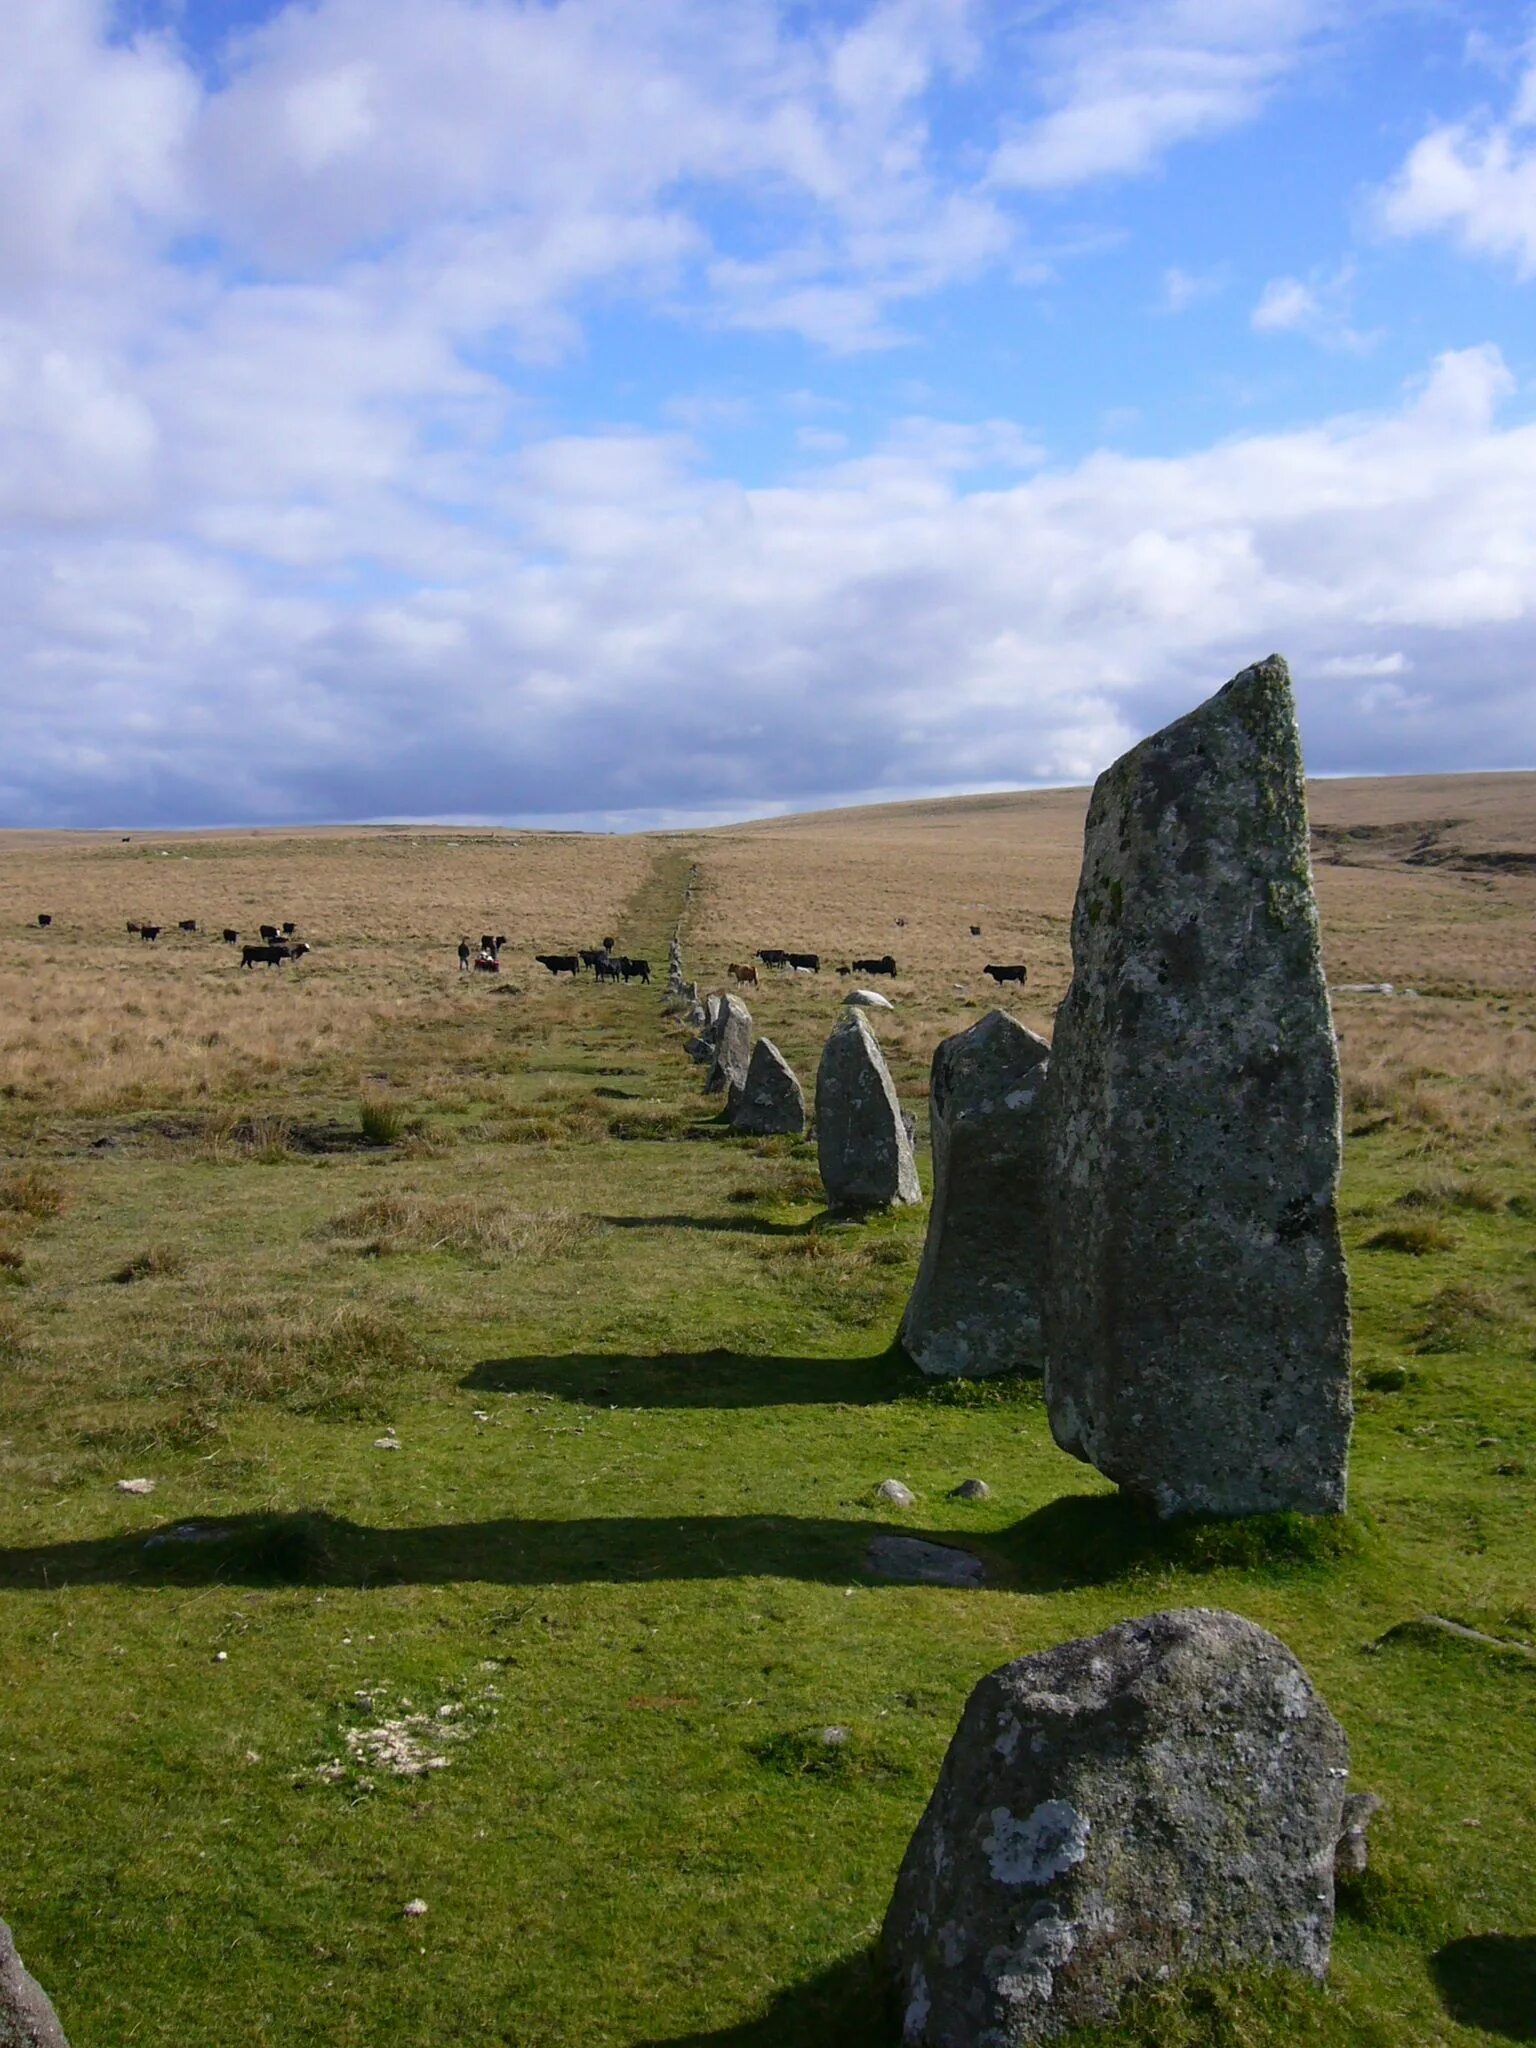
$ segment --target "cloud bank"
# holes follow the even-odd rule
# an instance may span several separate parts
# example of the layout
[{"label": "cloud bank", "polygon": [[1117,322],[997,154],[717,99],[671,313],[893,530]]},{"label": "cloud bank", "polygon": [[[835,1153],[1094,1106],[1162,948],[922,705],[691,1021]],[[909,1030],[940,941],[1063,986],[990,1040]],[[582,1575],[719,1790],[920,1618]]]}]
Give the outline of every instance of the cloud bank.
[{"label": "cloud bank", "polygon": [[[672,429],[626,419],[621,394],[574,425],[545,417],[540,378],[581,358],[592,322],[640,309],[655,335],[723,336],[836,361],[913,349],[908,312],[1035,263],[1038,223],[1018,195],[1095,189],[1258,114],[1312,48],[1320,13],[1296,0],[1130,0],[1050,16],[997,104],[996,21],[980,0],[881,0],[811,24],[769,1],[431,0],[361,0],[278,5],[234,39],[125,29],[104,0],[37,0],[0,18],[0,823],[89,825],[464,815],[639,822],[932,790],[1074,780],[1274,646],[1294,661],[1313,769],[1506,766],[1536,760],[1530,672],[1536,602],[1536,434],[1505,356],[1490,343],[1445,351],[1373,406],[1154,458],[1098,452],[1063,463],[1020,420],[907,413],[854,436],[788,381],[755,384],[739,406],[781,450],[767,481],[734,475],[680,384]],[[1269,334],[1319,327],[1346,269],[1274,280],[1252,319]],[[1417,150],[1382,201],[1394,233],[1434,226]],[[1486,164],[1492,137],[1438,144]]]}]

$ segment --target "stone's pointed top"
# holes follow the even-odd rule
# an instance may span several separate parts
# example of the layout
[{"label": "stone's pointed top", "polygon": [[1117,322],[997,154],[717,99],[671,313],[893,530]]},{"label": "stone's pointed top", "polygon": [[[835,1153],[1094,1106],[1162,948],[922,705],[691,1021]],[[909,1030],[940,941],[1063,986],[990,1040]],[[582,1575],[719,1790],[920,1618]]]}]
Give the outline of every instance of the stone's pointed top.
[{"label": "stone's pointed top", "polygon": [[910,1138],[881,1048],[861,1009],[846,1009],[825,1043],[818,1070],[816,1094],[818,1159],[829,1200],[833,1207],[867,1210],[922,1200]]},{"label": "stone's pointed top", "polygon": [[47,2048],[70,2048],[49,1998],[20,1961],[9,1927],[0,1919],[0,2048]]}]

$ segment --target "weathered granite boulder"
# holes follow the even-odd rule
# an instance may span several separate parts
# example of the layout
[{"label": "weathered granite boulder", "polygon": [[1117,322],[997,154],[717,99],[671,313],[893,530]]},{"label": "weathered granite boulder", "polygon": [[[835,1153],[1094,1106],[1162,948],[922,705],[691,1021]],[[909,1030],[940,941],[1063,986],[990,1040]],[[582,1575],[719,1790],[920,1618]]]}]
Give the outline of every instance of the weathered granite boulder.
[{"label": "weathered granite boulder", "polygon": [[1319,949],[1300,750],[1287,666],[1274,656],[1238,675],[1207,703],[1136,747],[1100,776],[1090,805],[1072,931],[1074,977],[1057,1017],[1046,1117],[1050,1194],[1046,1393],[1052,1431],[1061,1446],[1168,1513],[1342,1510],[1350,1429],[1348,1292],[1335,1206],[1341,1147],[1337,1055]]},{"label": "weathered granite boulder", "polygon": [[831,1206],[841,1208],[877,1208],[919,1202],[921,1195],[911,1141],[882,1052],[861,1010],[848,1010],[827,1039],[819,1064],[815,1096],[819,1167]]},{"label": "weathered granite boulder", "polygon": [[1020,2048],[1111,2017],[1134,1985],[1192,1970],[1283,1966],[1321,1978],[1328,1966],[1334,1914],[1333,1865],[1348,1776],[1347,1738],[1290,1652],[1261,1628],[1229,1612],[1187,1609],[1160,1613],[1020,1659],[982,1679],[968,1701],[927,1808],[906,1852],[883,1931],[883,1958],[896,1986],[906,2048]]},{"label": "weathered granite boulder", "polygon": [[9,1927],[0,1920],[0,2048],[70,2048],[50,2000],[23,1965],[17,1953]]},{"label": "weathered granite boulder", "polygon": [[770,1039],[759,1037],[752,1050],[743,1087],[731,1110],[731,1122],[736,1129],[748,1133],[803,1135],[807,1123],[803,1090],[790,1065]]},{"label": "weathered granite boulder", "polygon": [[706,1093],[727,1092],[733,1101],[746,1082],[752,1043],[752,1019],[745,1005],[734,995],[726,995],[720,999],[720,1008],[713,1030],[714,1059],[706,1085]]},{"label": "weathered granite boulder", "polygon": [[932,1204],[924,1252],[900,1333],[905,1349],[924,1372],[934,1376],[983,1377],[1009,1370],[1041,1371],[1043,1363],[1040,1298],[1044,1275],[1046,1209],[1043,1103],[1051,1047],[1006,1013],[995,1008],[968,1029],[941,1042],[934,1055],[931,1080]]}]

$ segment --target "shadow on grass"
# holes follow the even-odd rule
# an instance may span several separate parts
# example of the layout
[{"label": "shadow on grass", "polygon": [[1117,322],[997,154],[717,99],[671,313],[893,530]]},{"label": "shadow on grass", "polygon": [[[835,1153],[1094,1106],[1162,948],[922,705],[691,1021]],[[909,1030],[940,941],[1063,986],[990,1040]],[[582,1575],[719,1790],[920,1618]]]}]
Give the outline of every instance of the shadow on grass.
[{"label": "shadow on grass", "polygon": [[1513,2041],[1536,2041],[1536,1937],[1492,1933],[1453,1940],[1436,1951],[1431,1960],[1432,1973],[1448,2015],[1459,2025],[1477,2028]]},{"label": "shadow on grass", "polygon": [[469,1391],[513,1394],[546,1393],[576,1404],[637,1408],[733,1408],[832,1403],[874,1405],[912,1397],[922,1389],[904,1355],[894,1347],[883,1354],[858,1358],[756,1356],[725,1351],[634,1356],[621,1354],[572,1354],[483,1360],[458,1383]]},{"label": "shadow on grass", "polygon": [[1165,1525],[1113,1495],[1058,1500],[1004,1531],[982,1535],[829,1517],[753,1516],[512,1518],[401,1528],[375,1528],[315,1510],[208,1518],[122,1535],[0,1550],[0,1589],[53,1590],[84,1583],[299,1584],[339,1587],[477,1582],[527,1586],[773,1577],[841,1585],[890,1586],[866,1571],[866,1555],[875,1536],[911,1538],[970,1550],[984,1562],[987,1590],[1041,1592],[1241,1566],[1304,1567],[1329,1560],[1329,1534],[1288,1516],[1246,1523]]},{"label": "shadow on grass", "polygon": [[887,2048],[894,2036],[886,1990],[879,1977],[874,1950],[867,1950],[822,1972],[807,1983],[776,1994],[770,2007],[756,2018],[712,2031],[637,2042],[636,2048],[791,2048]]}]

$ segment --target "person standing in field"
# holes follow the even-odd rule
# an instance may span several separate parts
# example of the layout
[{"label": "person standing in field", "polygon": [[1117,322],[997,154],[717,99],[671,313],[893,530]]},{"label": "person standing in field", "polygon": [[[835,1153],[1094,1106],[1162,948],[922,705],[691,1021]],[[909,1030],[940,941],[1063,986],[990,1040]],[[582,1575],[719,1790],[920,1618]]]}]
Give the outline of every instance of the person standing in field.
[{"label": "person standing in field", "polygon": [[462,937],[457,948],[460,973],[469,970],[471,951],[467,937]]}]

